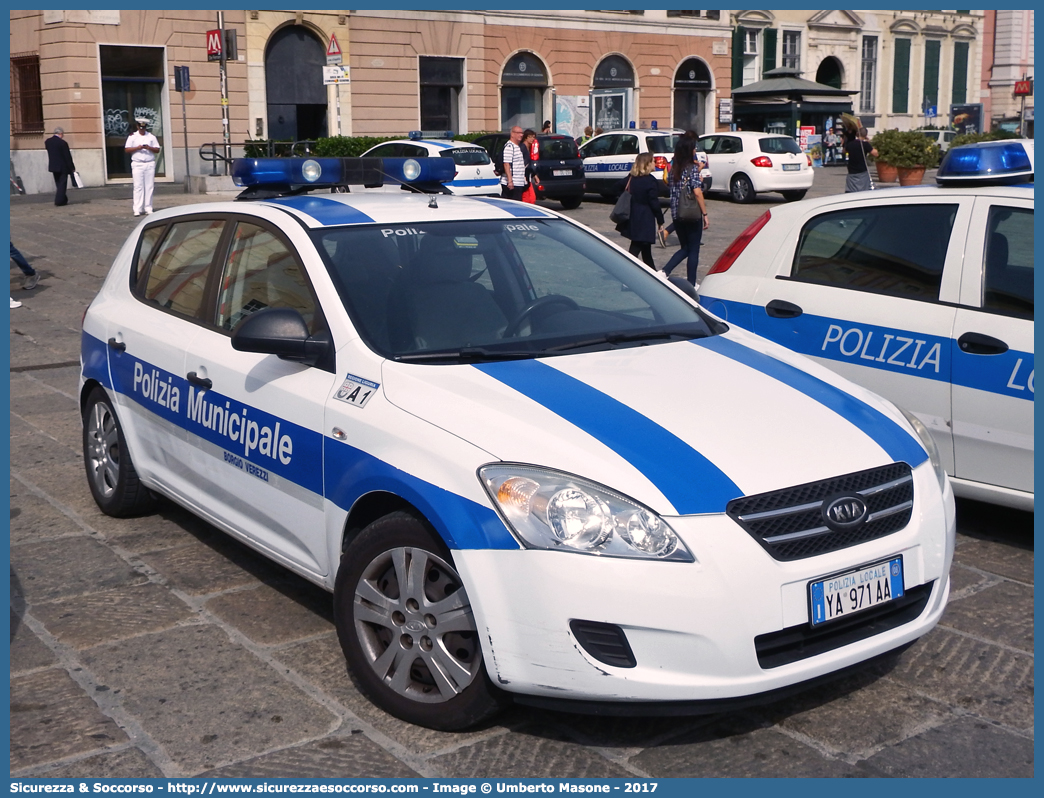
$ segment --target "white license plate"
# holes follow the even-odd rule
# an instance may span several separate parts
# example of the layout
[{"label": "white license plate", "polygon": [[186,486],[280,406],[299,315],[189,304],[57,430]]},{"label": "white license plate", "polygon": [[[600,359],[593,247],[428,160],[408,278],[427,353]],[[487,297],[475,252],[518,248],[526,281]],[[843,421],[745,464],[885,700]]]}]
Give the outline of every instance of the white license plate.
[{"label": "white license plate", "polygon": [[556,177],[568,177],[572,175],[572,170],[553,170],[552,174]]},{"label": "white license plate", "polygon": [[904,578],[902,556],[879,562],[808,584],[811,626],[848,616],[894,600],[904,595]]},{"label": "white license plate", "polygon": [[785,171],[799,171],[802,165],[798,164],[783,164],[782,168]]}]

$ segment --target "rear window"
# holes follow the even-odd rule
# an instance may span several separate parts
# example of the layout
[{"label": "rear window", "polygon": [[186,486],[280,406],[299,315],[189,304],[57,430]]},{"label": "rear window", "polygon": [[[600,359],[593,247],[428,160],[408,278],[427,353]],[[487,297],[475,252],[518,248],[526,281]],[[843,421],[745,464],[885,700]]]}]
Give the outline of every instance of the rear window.
[{"label": "rear window", "polygon": [[663,153],[672,153],[674,149],[674,136],[652,136],[646,138],[646,143],[648,152],[656,154]]},{"label": "rear window", "polygon": [[488,154],[482,147],[471,147],[467,148],[456,148],[439,152],[440,157],[451,157],[455,164],[462,166],[477,165],[485,165],[491,162]]},{"label": "rear window", "polygon": [[761,139],[759,141],[761,151],[767,153],[787,153],[800,154],[801,150],[797,141],[790,137],[781,136]]},{"label": "rear window", "polygon": [[541,157],[560,159],[579,158],[578,149],[574,140],[562,137],[564,138],[541,139],[539,143]]}]

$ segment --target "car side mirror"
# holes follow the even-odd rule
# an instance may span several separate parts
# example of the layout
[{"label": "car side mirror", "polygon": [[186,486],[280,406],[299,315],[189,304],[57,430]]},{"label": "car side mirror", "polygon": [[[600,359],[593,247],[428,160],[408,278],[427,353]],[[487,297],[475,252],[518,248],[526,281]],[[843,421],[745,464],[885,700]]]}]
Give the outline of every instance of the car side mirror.
[{"label": "car side mirror", "polygon": [[315,367],[328,359],[332,348],[329,334],[326,330],[310,336],[306,324],[300,312],[292,308],[266,308],[247,317],[238,323],[233,332],[231,340],[233,350],[275,355],[283,359]]},{"label": "car side mirror", "polygon": [[699,297],[696,288],[686,279],[676,275],[668,277],[669,282],[688,296],[694,300],[698,301]]}]

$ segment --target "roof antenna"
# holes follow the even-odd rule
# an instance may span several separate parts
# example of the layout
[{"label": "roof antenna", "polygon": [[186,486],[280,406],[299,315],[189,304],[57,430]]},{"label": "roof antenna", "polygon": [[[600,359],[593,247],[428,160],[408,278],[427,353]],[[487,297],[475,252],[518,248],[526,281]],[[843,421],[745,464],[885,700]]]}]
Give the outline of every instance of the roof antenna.
[{"label": "roof antenna", "polygon": [[432,194],[429,197],[428,208],[433,208],[437,209],[438,207],[436,195]]}]

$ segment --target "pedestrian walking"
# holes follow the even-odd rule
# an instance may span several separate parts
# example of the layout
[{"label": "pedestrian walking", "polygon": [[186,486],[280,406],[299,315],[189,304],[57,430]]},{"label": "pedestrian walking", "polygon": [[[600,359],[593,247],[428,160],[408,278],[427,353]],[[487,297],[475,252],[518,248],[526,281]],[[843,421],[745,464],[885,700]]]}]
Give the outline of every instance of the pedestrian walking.
[{"label": "pedestrian walking", "polygon": [[654,272],[656,267],[652,254],[652,245],[663,228],[664,219],[660,204],[658,180],[652,175],[655,166],[653,154],[641,153],[636,158],[625,188],[631,195],[630,215],[627,221],[618,226],[618,230],[631,241],[628,251],[635,256],[640,256],[643,261]]},{"label": "pedestrian walking", "polygon": [[141,117],[135,119],[138,128],[128,138],[124,150],[131,155],[131,163],[133,183],[133,213],[135,217],[153,212],[152,203],[156,162],[156,155],[160,150],[159,142],[153,134],[148,131],[148,119]]},{"label": "pedestrian walking", "polygon": [[[687,136],[681,136],[675,148],[669,179],[671,215],[681,248],[673,255],[664,268],[664,273],[668,276],[683,259],[687,259],[687,279],[693,286],[697,284],[698,261],[703,230],[709,229],[709,219],[703,194],[699,163],[695,155],[695,139]],[[694,200],[700,212],[701,219],[690,218],[682,212],[683,202],[688,208]]]},{"label": "pedestrian walking", "polygon": [[23,273],[26,276],[22,286],[23,290],[32,290],[38,285],[40,277],[38,273],[28,262],[11,241],[10,244],[10,257]]},{"label": "pedestrian walking", "polygon": [[503,174],[500,181],[503,198],[521,201],[526,187],[526,163],[521,146],[524,131],[520,126],[513,126],[510,131],[510,137],[504,147],[502,156],[503,168]]},{"label": "pedestrian walking", "polygon": [[64,139],[64,129],[56,126],[51,137],[45,140],[45,145],[48,155],[48,170],[53,174],[56,189],[54,202],[55,206],[63,206],[68,204],[67,190],[69,179],[76,170],[68,143]]},{"label": "pedestrian walking", "polygon": [[844,147],[844,151],[847,157],[847,171],[845,192],[848,193],[873,189],[872,179],[869,172],[869,157],[877,157],[878,151],[866,140],[867,134],[867,127],[860,127],[857,132],[849,138]]},{"label": "pedestrian walking", "polygon": [[540,182],[535,173],[533,164],[534,156],[533,148],[537,140],[537,133],[531,129],[526,129],[523,133],[522,141],[520,145],[525,163],[525,178],[526,184],[522,197],[523,201],[532,204],[536,203],[535,185]]}]

